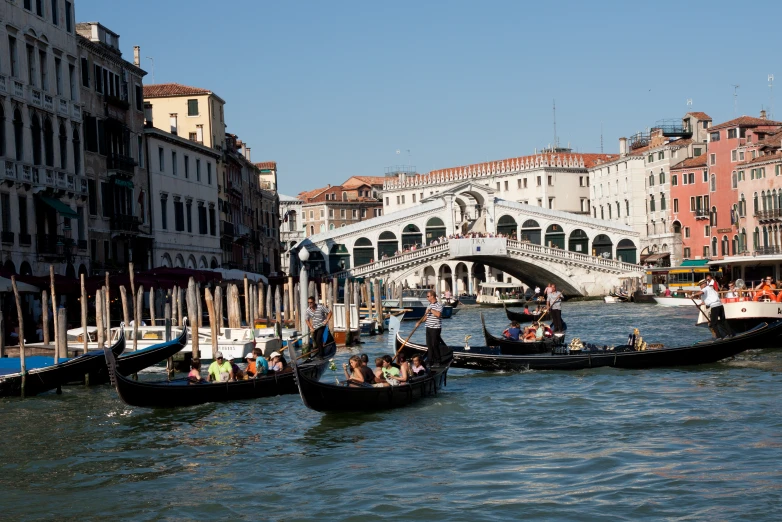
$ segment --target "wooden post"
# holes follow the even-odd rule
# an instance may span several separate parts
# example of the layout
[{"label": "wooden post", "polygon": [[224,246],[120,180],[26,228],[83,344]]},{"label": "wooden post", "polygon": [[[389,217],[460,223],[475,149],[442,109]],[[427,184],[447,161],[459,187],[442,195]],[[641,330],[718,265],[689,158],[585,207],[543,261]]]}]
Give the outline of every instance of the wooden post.
[{"label": "wooden post", "polygon": [[270,323],[273,322],[272,297],[272,289],[270,284],[266,292],[266,303],[265,303],[267,314],[267,327],[270,326]]},{"label": "wooden post", "polygon": [[299,283],[294,284],[293,303],[293,311],[295,328],[298,330],[300,327],[300,315],[299,311],[300,305],[300,288]]},{"label": "wooden post", "polygon": [[[171,324],[172,306],[171,301],[167,299],[164,306],[164,323],[166,327],[165,330],[166,335],[164,340],[167,342],[171,340]],[[174,368],[173,357],[169,357],[166,362],[167,372],[168,378],[171,379],[174,375]]]},{"label": "wooden post", "polygon": [[258,297],[259,311],[259,316],[264,319],[267,318],[265,306],[265,287],[263,281],[259,285],[259,293]]},{"label": "wooden post", "polygon": [[184,324],[184,317],[185,319],[184,311],[185,301],[183,298],[183,288],[177,286],[177,311],[178,323],[180,326]]},{"label": "wooden post", "polygon": [[281,307],[281,298],[280,287],[278,284],[275,288],[275,300],[276,318],[276,322],[281,324],[282,320]]},{"label": "wooden post", "polygon": [[220,332],[224,325],[223,316],[223,290],[221,286],[216,286],[213,299],[215,318],[219,336]]},{"label": "wooden post", "polygon": [[351,315],[350,311],[352,298],[351,285],[350,281],[347,279],[345,280],[344,293],[345,315],[345,343],[348,347],[351,343],[351,332],[350,330],[351,326]]},{"label": "wooden post", "polygon": [[283,301],[283,320],[287,323],[290,319],[290,304],[289,299],[288,284],[284,282],[283,287],[282,299]]},{"label": "wooden post", "polygon": [[[53,265],[50,265],[49,273],[50,275],[50,285],[51,303],[53,316],[54,336],[55,352],[59,353],[59,343],[67,341],[59,339],[58,317],[57,308],[58,310],[55,288],[55,278]],[[23,337],[23,332],[20,332],[20,337]],[[87,350],[85,345],[85,354]]]},{"label": "wooden post", "polygon": [[330,309],[332,312],[332,317],[329,323],[329,328],[332,333],[334,332],[334,307],[338,302],[338,278],[332,278],[331,285],[331,305]]},{"label": "wooden post", "polygon": [[178,312],[177,306],[178,298],[178,286],[174,286],[170,293],[170,300],[172,316],[172,325],[179,325],[177,312]]},{"label": "wooden post", "polygon": [[127,297],[127,292],[123,284],[119,288],[122,307],[123,313],[123,320],[125,327],[129,327],[130,323],[130,314]]},{"label": "wooden post", "polygon": [[58,311],[58,323],[59,331],[58,335],[61,340],[60,345],[59,358],[68,358],[67,330],[67,310],[64,308],[60,308]]},{"label": "wooden post", "polygon": [[290,306],[290,313],[285,315],[288,315],[288,319],[295,323],[295,309],[294,284],[293,277],[289,275],[287,280],[288,302]]},{"label": "wooden post", "polygon": [[136,351],[138,343],[138,328],[141,322],[143,305],[143,292],[144,294],[143,284],[137,288],[134,310],[133,331],[133,350]]},{"label": "wooden post", "polygon": [[308,298],[311,297],[315,298],[316,303],[318,302],[317,297],[316,285],[313,279],[308,282],[307,293]]},{"label": "wooden post", "polygon": [[[360,314],[358,312],[360,308],[361,296],[361,287],[360,283],[356,282],[353,286],[354,298],[355,303],[356,302],[357,313],[360,319]],[[357,332],[357,337],[356,342],[360,342],[360,334],[361,336],[360,327],[360,320],[359,318],[359,322],[356,326]]]},{"label": "wooden post", "polygon": [[211,330],[211,336],[212,356],[214,360],[215,353],[218,351],[218,329],[216,313],[214,299],[209,288],[205,288],[205,299]]},{"label": "wooden post", "polygon": [[102,350],[104,347],[104,316],[103,312],[104,308],[104,292],[102,287],[96,291],[96,315],[97,337],[97,346],[98,350]]},{"label": "wooden post", "polygon": [[[41,319],[42,321],[43,341],[44,345],[49,345],[50,340],[49,329],[49,319],[48,315],[49,311],[48,294],[46,290],[44,290],[41,297],[42,306],[41,307],[42,311],[42,315]],[[55,345],[55,364],[57,364],[57,351]],[[4,335],[4,332],[0,332],[0,335]]]},{"label": "wooden post", "polygon": [[201,294],[201,287],[200,282],[196,284],[196,289],[195,287],[196,295],[196,303],[197,323],[197,327],[200,328],[203,326],[203,314]]},{"label": "wooden post", "polygon": [[22,311],[21,302],[16,283],[16,279],[13,274],[11,278],[12,285],[18,317],[19,331],[19,347],[20,371],[22,376],[21,389],[21,397],[25,398],[27,370],[26,369],[26,358],[24,340],[24,320]]},{"label": "wooden post", "polygon": [[87,324],[88,308],[87,295],[85,287],[85,276],[82,272],[80,275],[80,284],[81,296],[80,300],[81,308],[81,322],[83,341],[83,353],[87,354],[88,348],[88,341]]},{"label": "wooden post", "polygon": [[154,287],[150,287],[149,292],[149,299],[150,321],[150,326],[156,326],[155,303],[155,294]]},{"label": "wooden post", "polygon": [[381,290],[378,279],[374,279],[374,283],[373,285],[374,291],[375,313],[378,323],[378,330],[382,333],[384,329],[384,320],[385,318],[383,312]]},{"label": "wooden post", "polygon": [[110,311],[111,301],[110,295],[109,276],[109,272],[105,272],[105,298],[106,320],[105,326],[107,331],[106,339],[108,344],[110,345],[111,333],[111,315]]},{"label": "wooden post", "polygon": [[246,273],[243,280],[244,286],[244,294],[245,312],[245,316],[246,324],[250,327],[250,313],[249,288],[249,284]]},{"label": "wooden post", "polygon": [[[197,312],[197,304],[196,285],[194,279],[191,277],[188,282],[187,295],[186,299],[188,315],[191,332],[192,356],[193,359],[200,358],[199,347],[199,343],[197,321],[195,316]],[[214,359],[214,352],[212,356]]]},{"label": "wooden post", "polygon": [[[136,291],[134,283],[134,265],[131,261],[129,264],[129,272],[130,286],[132,301],[135,308],[136,302]],[[134,309],[134,317],[136,315]]]}]

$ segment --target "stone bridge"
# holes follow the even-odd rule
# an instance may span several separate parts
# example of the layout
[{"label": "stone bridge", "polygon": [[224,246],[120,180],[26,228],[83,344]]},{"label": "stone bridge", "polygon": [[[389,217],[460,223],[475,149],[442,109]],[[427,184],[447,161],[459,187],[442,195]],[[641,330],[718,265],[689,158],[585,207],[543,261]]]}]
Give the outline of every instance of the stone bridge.
[{"label": "stone bridge", "polygon": [[[310,253],[309,264],[312,272],[339,276],[382,278],[384,282],[432,287],[457,293],[476,293],[480,281],[509,281],[511,276],[530,286],[554,282],[568,295],[602,295],[621,283],[620,278],[642,276],[642,268],[636,264],[639,235],[629,227],[584,216],[495,198],[493,190],[484,185],[469,182],[425,199],[417,206],[312,236],[300,242],[291,252],[305,247]],[[496,237],[462,239],[446,239],[450,236],[473,234]]]}]

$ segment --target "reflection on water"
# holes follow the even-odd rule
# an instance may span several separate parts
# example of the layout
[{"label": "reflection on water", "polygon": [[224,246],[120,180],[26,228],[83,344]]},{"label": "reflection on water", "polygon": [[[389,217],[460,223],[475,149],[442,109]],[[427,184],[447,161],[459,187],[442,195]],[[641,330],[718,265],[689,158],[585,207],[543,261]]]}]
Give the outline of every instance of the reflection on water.
[{"label": "reflection on water", "polygon": [[[756,349],[729,361],[699,368],[634,371],[603,369],[568,373],[551,371],[493,374],[454,369],[450,372],[447,389],[436,397],[402,410],[364,415],[323,415],[304,408],[298,395],[170,410],[144,410],[124,406],[109,387],[67,387],[61,396],[51,394],[27,400],[0,399],[0,486],[3,492],[3,519],[100,519],[119,516],[129,520],[172,519],[388,519],[455,520],[663,518],[776,520],[779,502],[782,417],[780,410],[782,352]],[[708,331],[694,326],[697,310],[589,302],[564,304],[563,315],[569,326],[568,336],[599,344],[621,344],[636,326],[648,342],[685,345],[709,337]],[[482,343],[477,309],[462,309],[454,319],[444,322],[444,339],[458,344],[470,333],[472,346]],[[383,338],[373,338],[359,348],[337,354],[338,367],[352,353],[365,352],[371,357],[390,352]],[[507,323],[502,310],[484,310],[489,331],[500,333]],[[405,322],[403,334],[415,324]],[[423,341],[423,329],[413,337]]]}]

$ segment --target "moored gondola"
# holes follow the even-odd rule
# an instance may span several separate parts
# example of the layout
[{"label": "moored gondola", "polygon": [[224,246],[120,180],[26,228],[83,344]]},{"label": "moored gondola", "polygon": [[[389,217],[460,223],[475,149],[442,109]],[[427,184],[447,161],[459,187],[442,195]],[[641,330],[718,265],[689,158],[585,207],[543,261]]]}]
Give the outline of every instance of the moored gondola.
[{"label": "moored gondola", "polygon": [[[107,352],[106,359],[113,377],[112,382],[121,400],[129,405],[151,408],[170,408],[196,405],[205,403],[252,399],[298,393],[293,372],[290,368],[280,372],[271,372],[266,375],[244,380],[224,382],[203,382],[193,383],[186,378],[167,381],[153,382],[135,381],[120,374],[116,366],[118,361]],[[320,378],[329,362],[336,352],[336,343],[332,340],[325,344],[322,353],[307,359],[300,363],[303,373],[314,379]]]},{"label": "moored gondola", "polygon": [[[25,395],[30,396],[57,389],[66,384],[88,380],[92,384],[105,382],[108,377],[107,369],[104,357],[104,351],[90,351],[85,354],[65,361],[61,363],[28,371],[25,384]],[[0,375],[0,397],[21,395],[22,376],[21,372],[12,374]],[[116,356],[122,353],[125,347],[125,337],[123,332],[113,346],[105,349]]]},{"label": "moored gondola", "polygon": [[534,341],[514,340],[508,338],[493,336],[486,327],[483,314],[481,312],[480,317],[485,341],[487,346],[492,347],[498,347],[501,354],[508,355],[522,355],[544,353],[550,353],[555,347],[563,344],[564,335],[560,334],[556,334],[546,337],[539,341],[535,340]]},{"label": "moored gondola", "polygon": [[393,386],[376,387],[370,384],[361,385],[344,383],[336,384],[321,382],[306,373],[300,364],[294,364],[294,373],[300,395],[305,406],[316,411],[327,413],[350,412],[366,412],[386,410],[407,406],[423,398],[435,395],[446,385],[447,372],[451,362],[450,351],[446,349],[442,360],[431,366],[428,376],[414,377],[407,383]]},{"label": "moored gondola", "polygon": [[[187,344],[187,333],[188,329],[186,327],[181,329],[180,336],[169,341],[133,351],[122,353],[117,359],[117,372],[124,376],[130,375],[139,372],[156,364],[160,363],[173,356],[184,348]],[[186,319],[182,322],[186,325]]]},{"label": "moored gondola", "polygon": [[[706,340],[688,346],[651,348],[644,350],[637,350],[630,346],[600,347],[585,345],[579,351],[563,346],[545,354],[517,355],[503,355],[499,348],[485,347],[454,348],[452,367],[492,371],[525,370],[577,370],[602,367],[611,367],[631,369],[643,369],[685,366],[713,363],[736,355],[746,350],[764,346],[782,333],[782,320],[771,324],[764,323],[754,329],[731,338],[716,340]],[[409,342],[405,349],[407,355],[426,353],[426,346]],[[401,345],[401,338],[397,333],[397,346]]]}]

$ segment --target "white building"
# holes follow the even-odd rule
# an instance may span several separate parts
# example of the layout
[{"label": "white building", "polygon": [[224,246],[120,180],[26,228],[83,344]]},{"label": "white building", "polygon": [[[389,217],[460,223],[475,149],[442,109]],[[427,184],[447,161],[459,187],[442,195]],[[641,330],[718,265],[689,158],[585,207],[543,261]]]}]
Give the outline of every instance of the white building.
[{"label": "white building", "polygon": [[79,87],[80,69],[75,31],[73,2],[55,0],[44,2],[0,2],[0,54],[3,58],[0,62],[0,155],[4,159],[0,169],[0,192],[1,234],[0,252],[4,269],[15,273],[41,275],[47,274],[49,264],[53,264],[57,273],[73,276],[88,269],[87,234],[85,211],[88,193],[83,164],[82,114]]},{"label": "white building", "polygon": [[220,151],[150,126],[145,131],[151,198],[152,233],[154,237],[153,266],[199,268],[218,268],[222,263],[217,209],[218,201],[218,182],[216,164],[222,155]]},{"label": "white building", "polygon": [[[289,252],[290,248],[302,240],[305,236],[304,230],[305,224],[302,218],[302,200],[295,197],[279,194],[279,213],[281,257],[281,270],[286,274],[297,275],[291,272],[291,262]],[[296,272],[295,262],[293,268]]]}]

